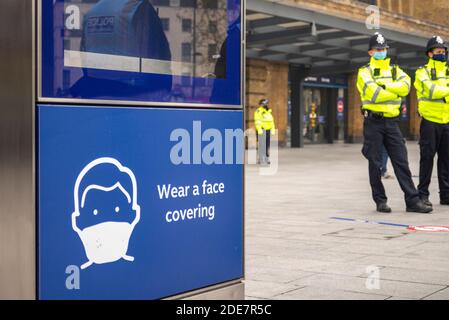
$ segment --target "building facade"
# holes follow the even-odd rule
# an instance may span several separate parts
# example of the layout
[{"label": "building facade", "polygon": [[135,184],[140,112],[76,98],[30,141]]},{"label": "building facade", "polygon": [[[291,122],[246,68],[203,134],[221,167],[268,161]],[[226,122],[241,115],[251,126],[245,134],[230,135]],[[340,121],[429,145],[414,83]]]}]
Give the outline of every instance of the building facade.
[{"label": "building facade", "polygon": [[[361,101],[356,86],[357,69],[368,62],[367,45],[369,37],[377,31],[382,32],[390,42],[392,59],[413,78],[416,69],[426,62],[425,49],[426,40],[435,34],[449,40],[449,29],[445,23],[449,17],[449,2],[442,0],[419,1],[409,0],[368,0],[364,1],[348,0],[291,0],[276,4],[261,0],[248,0],[247,23],[248,28],[247,47],[247,127],[253,127],[253,114],[259,100],[263,97],[270,99],[277,122],[280,145],[298,147],[313,143],[331,143],[339,141],[350,143],[362,141],[363,121],[360,110]],[[408,139],[418,139],[420,118],[417,112],[416,94],[413,88],[411,93],[403,103],[401,117],[401,129]],[[377,7],[379,15],[375,16]]]}]

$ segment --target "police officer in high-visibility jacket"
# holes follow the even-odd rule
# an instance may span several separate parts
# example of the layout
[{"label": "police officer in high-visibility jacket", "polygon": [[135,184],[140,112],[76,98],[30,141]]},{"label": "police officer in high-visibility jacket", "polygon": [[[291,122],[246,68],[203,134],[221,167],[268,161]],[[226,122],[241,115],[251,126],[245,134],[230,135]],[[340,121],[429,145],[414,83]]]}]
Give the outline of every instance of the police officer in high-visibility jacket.
[{"label": "police officer in high-visibility jacket", "polygon": [[420,181],[418,188],[421,198],[425,204],[432,206],[432,204],[429,200],[429,189],[433,168],[435,154],[438,154],[438,174],[440,197],[440,203],[443,205],[449,205],[449,71],[447,63],[447,58],[448,48],[441,37],[435,36],[428,41],[427,49],[426,53],[429,59],[428,63],[417,70],[415,80],[415,86],[417,93],[420,117],[422,117],[420,131],[420,151],[421,155],[420,166]]},{"label": "police officer in high-visibility jacket", "polygon": [[432,207],[425,205],[420,199],[418,191],[414,184],[409,167],[406,145],[399,127],[399,120],[402,98],[407,96],[410,91],[410,77],[397,66],[390,64],[390,60],[387,56],[388,45],[382,34],[376,33],[370,40],[368,53],[371,57],[370,63],[359,69],[357,83],[357,87],[360,93],[362,102],[362,112],[364,116],[364,144],[362,152],[369,162],[369,176],[373,199],[376,204],[377,211],[387,213],[392,211],[388,205],[384,187],[381,178],[382,156],[382,149],[384,144],[389,155],[400,186],[405,195],[406,208],[407,212],[428,213],[432,211]]},{"label": "police officer in high-visibility jacket", "polygon": [[258,136],[258,144],[259,164],[270,164],[269,156],[270,154],[270,136],[275,134],[275,124],[273,115],[272,110],[269,106],[269,100],[265,99],[260,100],[258,109],[255,111],[254,116],[255,126]]}]

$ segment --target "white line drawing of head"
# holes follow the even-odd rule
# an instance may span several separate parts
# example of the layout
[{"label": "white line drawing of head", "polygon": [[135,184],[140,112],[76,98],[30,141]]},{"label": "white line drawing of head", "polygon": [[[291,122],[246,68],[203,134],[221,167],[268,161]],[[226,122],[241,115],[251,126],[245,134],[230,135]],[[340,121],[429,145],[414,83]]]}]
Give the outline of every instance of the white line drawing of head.
[{"label": "white line drawing of head", "polygon": [[[79,236],[83,244],[88,261],[80,267],[84,270],[94,264],[101,264],[113,262],[123,259],[127,261],[134,261],[134,257],[127,255],[127,252],[130,238],[135,227],[140,220],[140,207],[137,202],[137,183],[135,175],[129,168],[125,167],[116,159],[107,157],[103,157],[95,160],[85,166],[78,176],[74,188],[74,211],[71,216],[72,228]],[[82,231],[77,224],[77,218],[81,216],[80,212],[84,207],[88,193],[94,190],[109,192],[118,190],[125,196],[127,201],[135,213],[135,217],[132,223],[108,221],[84,228]],[[129,178],[132,186],[132,195],[127,191],[120,182],[116,182],[113,186],[101,186],[96,184],[92,184],[80,190],[83,180],[90,171],[105,165],[112,165],[117,172],[124,174]],[[98,214],[98,210],[94,210],[93,215]],[[82,193],[80,199],[80,191]],[[118,214],[118,207],[116,211]]]}]

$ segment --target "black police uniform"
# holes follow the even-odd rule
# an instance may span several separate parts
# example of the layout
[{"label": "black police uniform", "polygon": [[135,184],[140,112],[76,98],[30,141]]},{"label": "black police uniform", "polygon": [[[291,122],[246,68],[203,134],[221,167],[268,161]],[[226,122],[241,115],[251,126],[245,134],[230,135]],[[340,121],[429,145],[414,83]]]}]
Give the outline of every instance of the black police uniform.
[{"label": "black police uniform", "polygon": [[[418,188],[421,197],[427,204],[432,205],[429,201],[429,188],[431,181],[434,163],[434,157],[438,153],[438,160],[437,164],[440,195],[440,204],[449,205],[449,124],[433,122],[422,117],[420,129],[420,181]],[[447,46],[441,38],[434,36],[427,42],[426,55],[434,48],[441,48],[446,49],[446,57],[448,52]],[[437,77],[435,68],[431,73],[430,80],[434,81]],[[446,79],[449,75],[449,68],[446,72]],[[421,107],[425,108],[425,104]],[[421,68],[428,68],[426,66]],[[421,71],[421,69],[417,73]]]},{"label": "black police uniform", "polygon": [[434,163],[434,158],[437,153],[438,155],[437,167],[440,196],[440,200],[441,204],[449,205],[449,124],[440,124],[428,121],[423,118],[421,121],[420,132],[420,181],[418,188],[421,199],[428,201],[430,195],[429,188],[431,181]]},{"label": "black police uniform", "polygon": [[388,199],[386,195],[384,186],[381,179],[382,155],[382,145],[385,145],[399,183],[404,195],[405,200],[407,207],[413,207],[420,201],[419,194],[414,184],[409,166],[408,157],[405,141],[400,130],[398,118],[383,118],[370,113],[364,122],[364,144],[362,152],[365,157],[369,160],[369,176],[373,199],[376,204],[386,203]]},{"label": "black police uniform", "polygon": [[[404,195],[407,208],[407,211],[426,213],[430,212],[431,208],[424,205],[420,199],[419,193],[414,184],[409,166],[408,157],[405,141],[399,127],[399,117],[390,118],[384,117],[382,113],[377,113],[366,109],[362,109],[365,118],[364,123],[364,145],[361,153],[369,160],[369,176],[373,199],[377,205],[377,210],[383,212],[391,212],[391,210],[387,205],[387,198],[381,178],[382,156],[382,147],[384,145],[389,155],[397,178]],[[386,41],[379,43],[377,34],[370,39],[370,49],[375,48],[388,48]],[[376,81],[376,73],[371,80]],[[393,79],[395,76],[393,70],[392,72]]]}]

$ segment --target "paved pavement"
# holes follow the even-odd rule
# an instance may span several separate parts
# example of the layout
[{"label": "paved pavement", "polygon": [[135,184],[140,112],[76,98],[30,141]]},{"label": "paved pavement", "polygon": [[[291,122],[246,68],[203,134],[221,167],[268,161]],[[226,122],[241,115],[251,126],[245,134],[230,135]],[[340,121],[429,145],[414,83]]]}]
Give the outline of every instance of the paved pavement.
[{"label": "paved pavement", "polygon": [[[279,172],[272,176],[259,175],[259,166],[247,165],[246,189],[246,299],[449,299],[449,233],[430,233],[410,231],[403,227],[334,220],[330,217],[342,217],[414,225],[428,225],[449,226],[449,207],[439,206],[436,173],[432,183],[431,200],[434,204],[434,213],[430,215],[406,213],[403,195],[396,180],[384,180],[393,214],[376,213],[369,188],[367,162],[360,153],[361,145],[338,144],[309,146],[303,149],[279,149]],[[418,175],[419,152],[416,142],[408,142],[409,158],[413,175]]]}]

